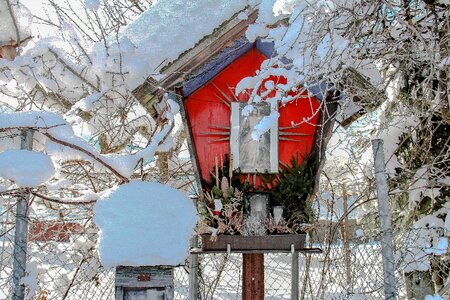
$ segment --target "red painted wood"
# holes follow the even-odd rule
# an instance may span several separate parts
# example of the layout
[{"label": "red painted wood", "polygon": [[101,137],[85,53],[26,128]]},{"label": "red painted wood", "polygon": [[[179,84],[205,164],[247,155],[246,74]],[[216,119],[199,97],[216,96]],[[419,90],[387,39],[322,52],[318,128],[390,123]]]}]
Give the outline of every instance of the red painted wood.
[{"label": "red painted wood", "polygon": [[[234,97],[234,88],[241,79],[247,76],[252,76],[266,58],[256,49],[252,49],[237,59],[210,81],[210,82],[187,98],[185,102],[186,110],[190,120],[192,133],[196,150],[198,156],[200,172],[203,179],[209,180],[210,176],[209,172],[214,168],[216,156],[223,159],[224,155],[230,152],[230,146],[229,142],[208,143],[208,141],[225,137],[220,135],[214,136],[208,136],[202,135],[203,133],[213,131],[209,126],[230,126],[230,108],[221,102],[219,97],[223,97],[215,86],[227,94],[230,99]],[[241,97],[241,101],[246,101],[245,97]]]},{"label": "red painted wood", "polygon": [[[221,102],[220,98],[224,98],[219,89],[231,99],[235,99],[234,90],[239,81],[246,77],[255,75],[261,64],[267,58],[254,48],[237,59],[216,76],[208,83],[188,97],[185,102],[186,111],[190,120],[192,133],[202,179],[209,181],[211,172],[215,165],[215,158],[218,158],[219,166],[225,155],[231,151],[229,141],[211,143],[211,141],[226,137],[222,135],[204,135],[208,132],[219,131],[209,126],[230,126],[230,108]],[[314,97],[309,97],[305,94],[298,99],[279,108],[280,117],[279,122],[279,127],[288,127],[293,123],[303,123],[296,128],[288,130],[289,132],[310,134],[310,136],[283,136],[299,141],[279,141],[279,159],[289,165],[293,156],[298,156],[300,161],[302,157],[308,155],[312,148],[314,134],[318,118],[317,114],[319,103]],[[248,100],[248,95],[240,94],[237,100],[244,102]],[[267,79],[277,81],[282,83],[287,81],[283,78],[272,77]],[[224,133],[228,130],[219,130]],[[291,95],[297,95],[293,91]],[[257,185],[261,182],[257,179]]]}]

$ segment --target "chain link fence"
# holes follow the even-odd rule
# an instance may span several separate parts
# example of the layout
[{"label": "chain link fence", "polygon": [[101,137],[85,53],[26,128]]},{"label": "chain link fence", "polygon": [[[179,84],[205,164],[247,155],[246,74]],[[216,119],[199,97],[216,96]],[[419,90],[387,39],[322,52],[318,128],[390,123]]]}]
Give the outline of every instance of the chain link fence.
[{"label": "chain link fence", "polygon": [[[31,198],[27,218],[29,224],[28,235],[26,276],[19,281],[26,286],[25,292],[27,299],[114,299],[115,275],[113,271],[103,269],[98,258],[97,245],[98,231],[92,221],[92,205],[72,205],[52,203],[38,198]],[[321,248],[324,252],[317,254],[299,253],[299,268],[298,273],[299,299],[384,299],[384,283],[382,243],[376,206],[372,205],[372,212],[353,218],[318,218],[309,234],[308,246]],[[445,238],[442,232],[444,228],[442,218],[429,218],[420,228],[394,228],[394,237],[396,288],[398,299],[422,299],[437,292],[444,296],[449,289],[450,261]],[[242,299],[242,254],[233,252],[220,254],[200,254],[198,269],[198,294],[200,299]],[[16,197],[2,196],[0,201],[0,299],[12,299],[14,289],[13,272]],[[292,253],[265,253],[265,299],[291,299]],[[189,299],[189,268],[187,264],[174,269],[174,299]]]}]

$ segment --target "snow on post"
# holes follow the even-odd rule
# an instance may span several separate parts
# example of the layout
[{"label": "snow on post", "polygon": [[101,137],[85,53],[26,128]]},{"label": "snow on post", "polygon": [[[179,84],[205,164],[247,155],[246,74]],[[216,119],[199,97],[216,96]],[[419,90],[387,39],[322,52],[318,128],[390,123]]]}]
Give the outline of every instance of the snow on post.
[{"label": "snow on post", "polygon": [[99,251],[102,264],[106,269],[121,265],[126,266],[143,266],[176,265],[183,264],[188,254],[190,238],[193,234],[194,227],[197,221],[197,215],[195,207],[191,200],[181,192],[166,185],[156,183],[135,181],[119,187],[107,197],[98,201],[94,210],[94,221],[100,229],[100,240]]}]

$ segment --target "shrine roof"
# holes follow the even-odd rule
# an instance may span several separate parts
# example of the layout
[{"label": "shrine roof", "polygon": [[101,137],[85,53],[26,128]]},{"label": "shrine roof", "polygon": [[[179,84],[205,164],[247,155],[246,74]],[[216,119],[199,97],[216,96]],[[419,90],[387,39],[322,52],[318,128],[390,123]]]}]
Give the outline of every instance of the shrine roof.
[{"label": "shrine roof", "polygon": [[[247,0],[220,1],[214,0],[198,0],[194,1],[176,0],[159,0],[146,11],[137,19],[125,28],[121,34],[121,38],[126,37],[139,49],[143,51],[143,64],[146,64],[153,77],[159,79],[163,69],[168,65],[179,58],[185,52],[193,48],[203,39],[212,34],[220,27],[238,13],[247,8]],[[143,82],[135,84],[137,86]]]}]

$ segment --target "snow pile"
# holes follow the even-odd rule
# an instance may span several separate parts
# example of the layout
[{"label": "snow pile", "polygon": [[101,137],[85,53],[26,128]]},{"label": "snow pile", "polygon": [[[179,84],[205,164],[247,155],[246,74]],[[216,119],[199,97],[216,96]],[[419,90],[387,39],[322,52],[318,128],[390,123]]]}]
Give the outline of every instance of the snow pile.
[{"label": "snow pile", "polygon": [[10,180],[16,183],[17,186],[22,187],[35,187],[49,180],[54,174],[55,170],[51,159],[48,155],[41,153],[25,150],[10,149],[0,153],[0,177]]},{"label": "snow pile", "polygon": [[355,231],[356,237],[360,238],[364,237],[364,232],[363,230],[359,228],[360,229],[358,229]]},{"label": "snow pile", "polygon": [[429,295],[425,296],[424,300],[443,300],[443,298],[438,294],[434,294],[436,295]]},{"label": "snow pile", "polygon": [[121,186],[106,199],[98,200],[94,210],[94,221],[100,229],[100,243],[99,248],[102,265],[108,268],[120,265],[135,266],[170,265],[178,265],[183,263],[188,253],[190,238],[197,220],[197,216],[195,207],[189,198],[179,191],[168,186],[157,183],[141,182],[136,181]]},{"label": "snow pile", "polygon": [[43,111],[24,111],[26,112],[6,113],[0,113],[0,129],[5,130],[16,128],[43,128],[41,129],[60,128],[65,126],[69,126],[65,120],[57,114],[49,112]]}]

